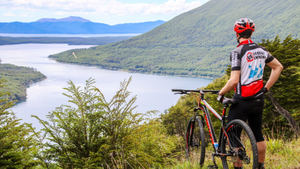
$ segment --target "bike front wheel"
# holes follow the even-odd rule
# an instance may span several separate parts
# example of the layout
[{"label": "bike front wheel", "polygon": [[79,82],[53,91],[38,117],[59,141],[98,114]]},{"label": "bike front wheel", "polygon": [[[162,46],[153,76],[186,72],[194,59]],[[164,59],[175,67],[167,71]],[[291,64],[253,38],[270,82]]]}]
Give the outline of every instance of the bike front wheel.
[{"label": "bike front wheel", "polygon": [[189,160],[193,162],[199,162],[199,163],[201,167],[204,163],[205,155],[205,138],[202,120],[197,117],[195,118],[191,118],[191,119],[188,124],[186,132],[186,155],[188,159]]},{"label": "bike front wheel", "polygon": [[258,152],[256,142],[256,140],[252,131],[248,125],[243,121],[238,119],[230,121],[225,129],[227,134],[224,134],[224,136],[221,143],[221,150],[222,154],[227,154],[221,157],[222,161],[223,167],[225,169],[231,168],[235,166],[238,167],[242,167],[245,169],[254,169],[258,168]]}]

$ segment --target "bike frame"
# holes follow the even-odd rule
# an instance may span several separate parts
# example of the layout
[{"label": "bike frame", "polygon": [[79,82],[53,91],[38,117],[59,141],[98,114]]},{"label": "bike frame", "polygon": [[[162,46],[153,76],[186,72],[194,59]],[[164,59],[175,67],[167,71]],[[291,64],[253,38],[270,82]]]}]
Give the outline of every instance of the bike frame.
[{"label": "bike frame", "polygon": [[[229,126],[228,125],[232,123],[230,122],[227,124],[226,119],[226,114],[228,106],[235,103],[234,99],[230,99],[224,97],[222,102],[224,106],[223,108],[222,115],[218,113],[208,104],[204,98],[204,93],[208,92],[211,93],[216,94],[220,91],[208,90],[193,90],[175,89],[171,89],[176,94],[180,94],[199,93],[199,96],[197,96],[198,101],[198,105],[194,110],[194,115],[189,123],[192,126],[188,126],[187,132],[191,132],[190,134],[186,134],[186,141],[192,141],[193,133],[195,121],[199,120],[203,125],[199,127],[204,126],[204,118],[206,123],[211,141],[214,151],[212,154],[213,159],[214,167],[216,167],[215,156],[221,157],[223,163],[227,156],[242,156],[246,161],[248,165],[250,162],[250,158],[242,153],[246,150],[244,146],[239,139],[235,139],[236,136],[230,137],[228,133],[232,128],[236,122],[242,123],[242,120],[234,122]],[[217,140],[216,134],[214,128],[212,124],[210,113],[212,113],[215,117],[221,121],[220,133],[219,134],[219,139]],[[248,127],[247,134],[251,133],[252,139],[251,144],[254,145],[254,136]],[[240,143],[239,147],[232,147],[237,141]],[[189,145],[194,142],[187,142],[186,148],[189,148]],[[242,149],[241,155],[239,150],[238,153],[236,148],[238,148],[238,150]],[[243,128],[247,127],[246,124],[242,124]],[[200,130],[200,134],[204,130]],[[224,150],[228,146],[228,150]],[[198,113],[202,111],[204,113]],[[256,152],[257,153],[257,149],[255,148]],[[256,158],[258,157],[256,153]],[[200,120],[199,115],[201,118]],[[204,138],[206,137],[201,137]],[[206,148],[201,148],[204,149]]]},{"label": "bike frame", "polygon": [[[200,97],[199,95],[198,106],[196,110],[195,108],[195,116],[194,116],[196,119],[196,116],[201,116],[201,117],[203,121],[203,115],[199,114],[197,114],[197,111],[202,110],[206,124],[208,128],[209,134],[211,141],[213,147],[215,152],[215,155],[222,156],[228,156],[229,154],[228,155],[224,154],[221,154],[219,150],[220,150],[221,141],[224,135],[225,135],[228,140],[228,135],[226,129],[225,131],[226,123],[225,119],[226,117],[226,111],[228,107],[228,105],[226,104],[224,105],[222,113],[222,116],[218,113],[208,104],[204,98],[204,92],[203,94],[200,90]],[[217,141],[215,131],[211,121],[210,112],[218,119],[222,122],[220,130],[219,138]],[[230,147],[232,147],[230,142],[228,141]]]}]

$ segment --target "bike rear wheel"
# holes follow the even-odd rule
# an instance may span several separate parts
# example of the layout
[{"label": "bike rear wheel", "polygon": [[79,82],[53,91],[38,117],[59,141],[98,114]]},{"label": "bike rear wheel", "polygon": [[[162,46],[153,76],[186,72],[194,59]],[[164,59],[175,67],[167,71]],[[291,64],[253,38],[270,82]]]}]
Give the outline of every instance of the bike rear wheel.
[{"label": "bike rear wheel", "polygon": [[254,169],[258,168],[258,152],[256,142],[256,140],[252,131],[248,125],[243,121],[238,119],[230,121],[225,128],[228,136],[228,138],[225,134],[224,136],[221,143],[221,151],[223,154],[227,154],[229,156],[225,156],[221,157],[223,166],[224,169],[226,169],[234,167],[234,166],[239,167],[243,166],[244,169]]},{"label": "bike rear wheel", "polygon": [[201,167],[204,163],[205,157],[205,138],[202,120],[197,117],[195,118],[191,118],[188,124],[186,132],[186,156],[190,161],[199,163]]}]

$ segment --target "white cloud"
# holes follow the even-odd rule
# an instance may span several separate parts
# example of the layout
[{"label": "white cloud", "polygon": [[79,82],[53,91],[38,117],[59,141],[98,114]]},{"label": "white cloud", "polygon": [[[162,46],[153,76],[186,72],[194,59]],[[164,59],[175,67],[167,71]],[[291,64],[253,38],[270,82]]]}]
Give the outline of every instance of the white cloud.
[{"label": "white cloud", "polygon": [[7,12],[3,14],[3,16],[7,17],[11,17],[16,15],[12,12]]},{"label": "white cloud", "polygon": [[[8,9],[11,11],[22,11],[22,14],[27,11],[32,14],[30,16],[36,15],[33,11],[36,13],[48,13],[59,14],[67,16],[75,15],[82,16],[88,16],[94,15],[88,18],[93,18],[97,17],[103,18],[103,16],[109,16],[127,18],[142,17],[147,18],[151,18],[151,16],[162,16],[156,19],[164,19],[173,17],[183,12],[190,10],[199,6],[208,1],[209,0],[196,0],[189,2],[186,0],[168,0],[160,4],[156,3],[143,3],[142,0],[138,3],[127,3],[121,2],[117,0],[0,0],[0,7]],[[57,16],[47,16],[50,17],[58,17]],[[0,16],[1,18],[1,11]]]},{"label": "white cloud", "polygon": [[111,14],[119,15],[132,14],[142,14],[146,15],[153,14],[159,14],[172,13],[183,12],[199,6],[208,0],[197,0],[190,2],[185,1],[187,0],[169,0],[161,4],[138,3],[132,4],[134,3],[124,3],[117,0],[10,0],[6,1],[2,0],[0,2],[1,7],[3,5],[13,8],[14,7],[30,7],[36,9],[43,9],[57,11],[63,11],[67,12],[76,11],[83,11],[90,12],[95,11],[103,13],[105,12]]}]

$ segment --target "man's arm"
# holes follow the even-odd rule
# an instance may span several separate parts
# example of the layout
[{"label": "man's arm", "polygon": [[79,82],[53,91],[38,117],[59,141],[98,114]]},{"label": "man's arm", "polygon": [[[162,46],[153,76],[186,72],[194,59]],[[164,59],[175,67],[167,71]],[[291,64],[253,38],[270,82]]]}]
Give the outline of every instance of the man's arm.
[{"label": "man's arm", "polygon": [[240,78],[240,70],[233,70],[235,71],[231,71],[230,79],[229,79],[224,87],[220,90],[219,95],[225,95],[225,94],[233,89],[234,89],[239,82]]},{"label": "man's arm", "polygon": [[267,90],[271,90],[270,89],[278,79],[280,75],[282,70],[283,70],[283,67],[281,63],[275,58],[270,62],[266,64],[271,68],[271,73],[269,78],[265,86],[266,89],[267,87]]}]

